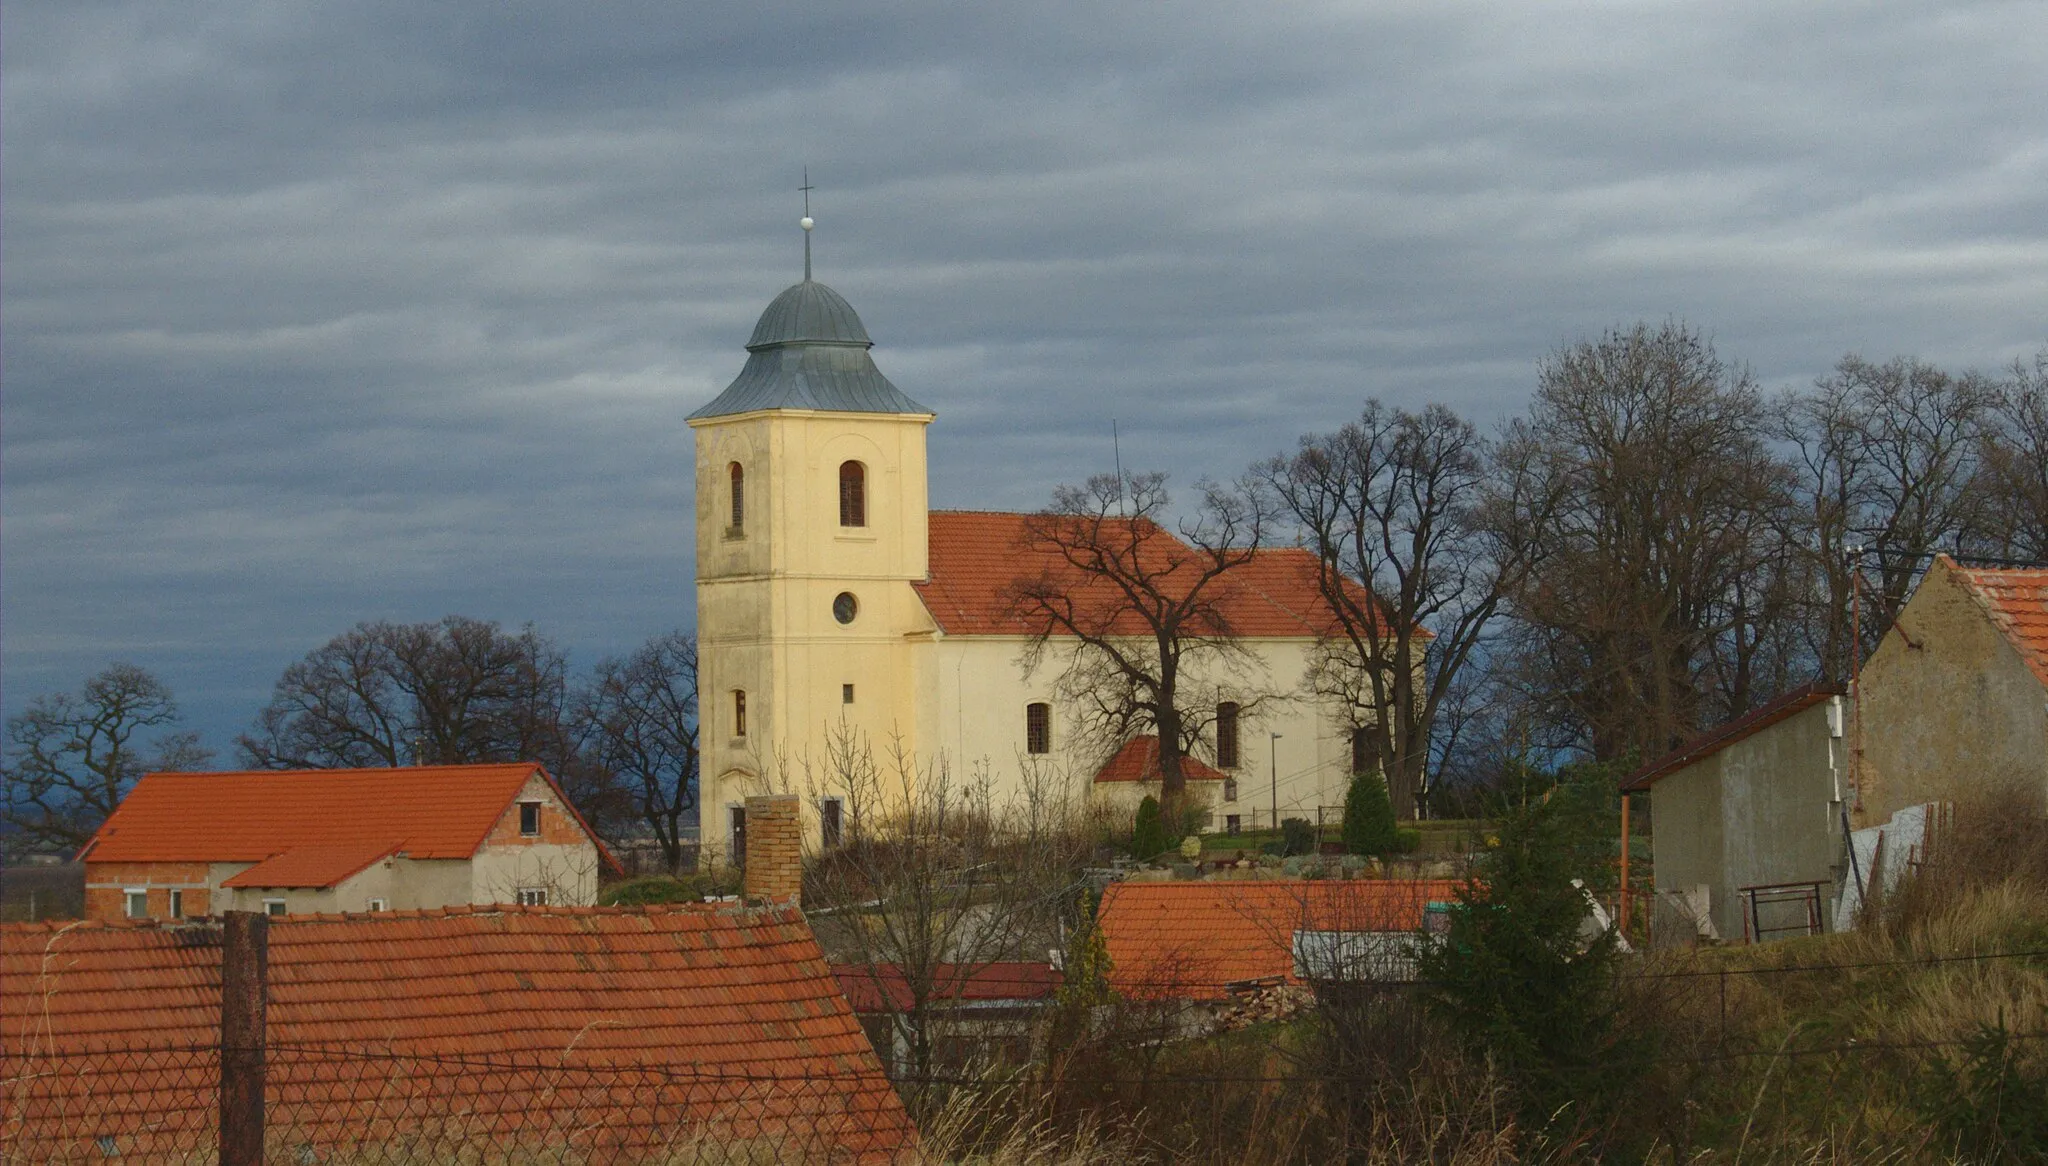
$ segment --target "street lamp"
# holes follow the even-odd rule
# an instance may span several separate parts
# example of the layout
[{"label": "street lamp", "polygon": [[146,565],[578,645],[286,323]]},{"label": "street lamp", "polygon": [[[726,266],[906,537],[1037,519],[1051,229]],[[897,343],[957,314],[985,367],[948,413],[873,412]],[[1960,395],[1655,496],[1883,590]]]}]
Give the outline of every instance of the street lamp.
[{"label": "street lamp", "polygon": [[1269,766],[1270,772],[1273,828],[1278,831],[1280,827],[1280,820],[1278,816],[1277,789],[1277,742],[1283,735],[1276,732],[1269,732]]}]

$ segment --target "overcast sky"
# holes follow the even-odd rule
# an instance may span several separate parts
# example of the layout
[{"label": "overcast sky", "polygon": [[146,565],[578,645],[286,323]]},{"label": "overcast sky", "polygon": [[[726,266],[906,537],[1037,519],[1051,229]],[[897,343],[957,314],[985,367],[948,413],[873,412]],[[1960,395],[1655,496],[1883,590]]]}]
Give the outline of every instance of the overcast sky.
[{"label": "overcast sky", "polygon": [[690,413],[737,375],[755,316],[801,272],[799,174],[812,176],[818,273],[857,307],[890,379],[939,414],[930,434],[934,506],[1028,508],[1110,461],[1114,417],[1126,466],[1221,477],[1355,413],[1364,398],[1449,403],[1489,425],[1524,408],[1544,353],[1636,319],[1690,321],[1771,387],[1809,382],[1849,351],[1991,369],[2048,345],[2048,4],[1216,3],[186,4],[10,0],[0,20],[0,701],[8,714],[121,658],[156,670],[224,761],[286,664],[358,621],[468,615],[539,627],[584,666],[692,619]]}]

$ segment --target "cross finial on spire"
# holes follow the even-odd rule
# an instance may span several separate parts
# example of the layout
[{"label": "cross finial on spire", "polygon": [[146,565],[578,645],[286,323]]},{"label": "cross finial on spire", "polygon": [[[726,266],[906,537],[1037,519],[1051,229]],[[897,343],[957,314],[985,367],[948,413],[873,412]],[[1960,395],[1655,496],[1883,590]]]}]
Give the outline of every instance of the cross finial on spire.
[{"label": "cross finial on spire", "polygon": [[809,192],[815,188],[808,181],[807,165],[803,172],[803,183],[799,189],[803,193],[804,213],[799,224],[804,233],[804,280],[809,283],[812,279],[811,233],[814,227],[814,221],[810,215]]}]

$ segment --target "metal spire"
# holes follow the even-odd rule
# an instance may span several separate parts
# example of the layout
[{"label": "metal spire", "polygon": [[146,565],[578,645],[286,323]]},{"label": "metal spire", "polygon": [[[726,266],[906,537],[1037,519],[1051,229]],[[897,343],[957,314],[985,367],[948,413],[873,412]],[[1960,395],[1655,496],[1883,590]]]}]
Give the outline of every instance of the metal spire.
[{"label": "metal spire", "polygon": [[814,221],[811,216],[809,205],[809,192],[814,188],[808,181],[807,165],[803,172],[803,185],[799,188],[803,192],[804,212],[799,224],[804,233],[804,281],[811,282],[812,276],[811,233],[814,227]]}]

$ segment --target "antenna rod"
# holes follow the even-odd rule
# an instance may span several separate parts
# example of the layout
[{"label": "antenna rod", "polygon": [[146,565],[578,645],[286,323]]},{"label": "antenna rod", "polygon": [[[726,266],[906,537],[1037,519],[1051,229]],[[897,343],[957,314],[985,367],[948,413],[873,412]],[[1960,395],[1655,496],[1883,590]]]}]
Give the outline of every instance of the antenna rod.
[{"label": "antenna rod", "polygon": [[1113,453],[1117,478],[1117,500],[1120,517],[1125,517],[1124,500],[1124,477],[1120,457],[1120,440],[1117,423],[1117,419],[1112,417]]},{"label": "antenna rod", "polygon": [[807,165],[803,171],[803,185],[799,188],[803,192],[804,212],[799,224],[804,233],[804,282],[812,282],[812,264],[811,233],[814,227],[814,221],[811,217],[809,203],[809,192],[814,188],[808,181]]}]

